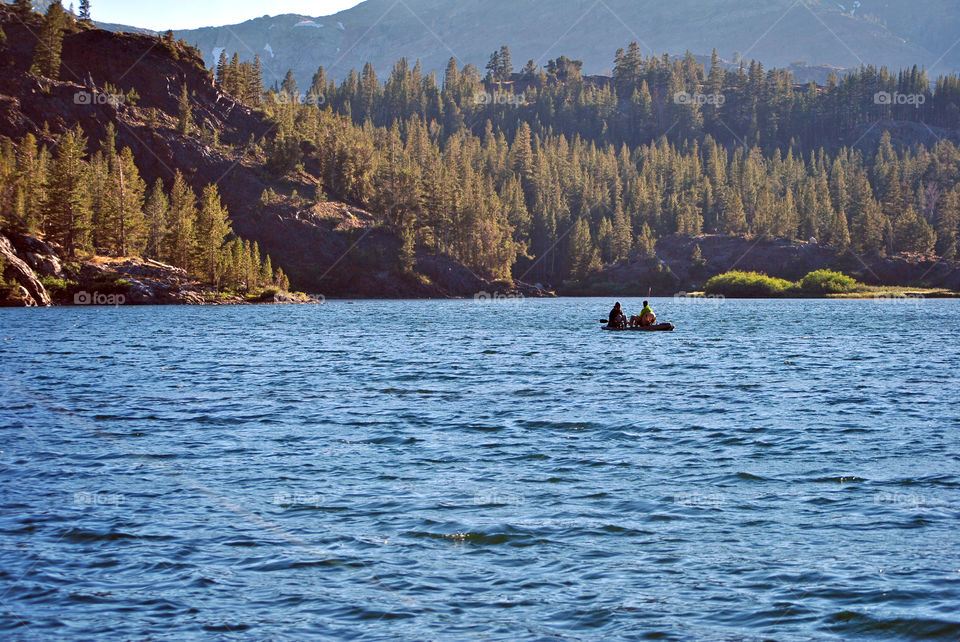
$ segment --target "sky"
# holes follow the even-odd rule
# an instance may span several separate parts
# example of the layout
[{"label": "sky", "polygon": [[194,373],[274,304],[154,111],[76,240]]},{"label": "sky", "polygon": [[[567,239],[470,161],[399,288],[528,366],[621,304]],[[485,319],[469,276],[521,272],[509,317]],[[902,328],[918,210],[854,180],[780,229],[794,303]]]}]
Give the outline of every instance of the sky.
[{"label": "sky", "polygon": [[[149,2],[141,0],[91,0],[91,14],[95,21],[121,24],[157,30],[194,28],[238,23],[267,14],[272,15],[292,13],[314,16],[326,16],[360,4],[360,0],[162,0]],[[62,0],[63,6],[68,7],[71,0]],[[80,0],[72,0],[78,7]]]}]

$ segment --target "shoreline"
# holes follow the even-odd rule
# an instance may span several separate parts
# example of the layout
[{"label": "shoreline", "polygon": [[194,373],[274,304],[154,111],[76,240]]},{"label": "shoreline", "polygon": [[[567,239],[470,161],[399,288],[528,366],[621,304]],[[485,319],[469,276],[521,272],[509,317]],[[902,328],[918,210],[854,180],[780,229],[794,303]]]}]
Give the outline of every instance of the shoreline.
[{"label": "shoreline", "polygon": [[640,296],[622,295],[533,297],[518,297],[510,301],[499,302],[479,301],[466,297],[330,297],[306,294],[304,298],[291,296],[289,300],[265,301],[228,301],[206,300],[202,302],[135,302],[78,304],[66,302],[52,302],[47,306],[0,306],[0,308],[108,308],[131,307],[222,307],[235,306],[244,307],[293,305],[298,306],[321,306],[329,304],[351,304],[367,302],[469,302],[479,306],[518,305],[527,298],[532,300],[559,299],[581,300],[594,299],[633,299],[646,297],[652,299],[673,299],[678,302],[696,301],[715,302],[726,300],[742,300],[746,301],[763,300],[775,301],[794,300],[875,301],[889,303],[930,300],[960,300],[960,292],[903,288],[906,292],[897,292],[885,289],[874,293],[865,292],[819,295],[795,295],[775,297],[765,296],[730,296],[697,292],[678,294],[653,294]]}]

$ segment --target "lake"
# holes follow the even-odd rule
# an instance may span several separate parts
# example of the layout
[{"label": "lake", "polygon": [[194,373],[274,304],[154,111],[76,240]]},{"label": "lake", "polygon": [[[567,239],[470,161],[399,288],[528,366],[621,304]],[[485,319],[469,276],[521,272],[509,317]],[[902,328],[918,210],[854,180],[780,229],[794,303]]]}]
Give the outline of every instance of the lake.
[{"label": "lake", "polygon": [[[606,333],[599,329],[613,302],[601,299],[329,302],[318,306],[183,307],[84,307],[0,311],[1,479],[0,635],[5,638],[500,639],[887,639],[960,637],[960,301],[705,301],[650,299],[659,317],[677,324],[674,333]],[[623,299],[627,313],[638,312],[640,300]]]}]

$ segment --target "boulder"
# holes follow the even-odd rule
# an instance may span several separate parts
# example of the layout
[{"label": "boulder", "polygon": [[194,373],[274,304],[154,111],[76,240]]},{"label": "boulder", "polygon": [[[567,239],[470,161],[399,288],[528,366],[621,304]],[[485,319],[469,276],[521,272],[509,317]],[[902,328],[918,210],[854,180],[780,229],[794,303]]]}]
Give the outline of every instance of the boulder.
[{"label": "boulder", "polygon": [[32,268],[16,254],[12,245],[6,236],[0,235],[0,254],[5,260],[4,278],[16,281],[27,294],[27,299],[33,303],[27,305],[51,306],[51,299],[44,286],[38,279]]},{"label": "boulder", "polygon": [[158,294],[152,286],[138,281],[132,281],[131,285],[129,286],[125,295],[128,303],[142,305],[149,305],[157,302]]},{"label": "boulder", "polygon": [[11,232],[6,235],[17,253],[34,270],[43,276],[62,277],[62,264],[56,251],[47,243],[29,235]]}]

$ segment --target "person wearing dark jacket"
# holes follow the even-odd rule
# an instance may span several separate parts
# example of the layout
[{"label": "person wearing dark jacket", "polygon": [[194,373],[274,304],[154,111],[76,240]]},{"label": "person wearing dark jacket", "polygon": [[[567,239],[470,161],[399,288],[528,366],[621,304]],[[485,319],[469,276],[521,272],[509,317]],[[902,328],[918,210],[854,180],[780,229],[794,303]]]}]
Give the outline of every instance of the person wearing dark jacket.
[{"label": "person wearing dark jacket", "polygon": [[612,328],[621,328],[626,327],[627,320],[625,315],[622,310],[621,303],[617,301],[614,307],[609,314],[608,326]]}]

